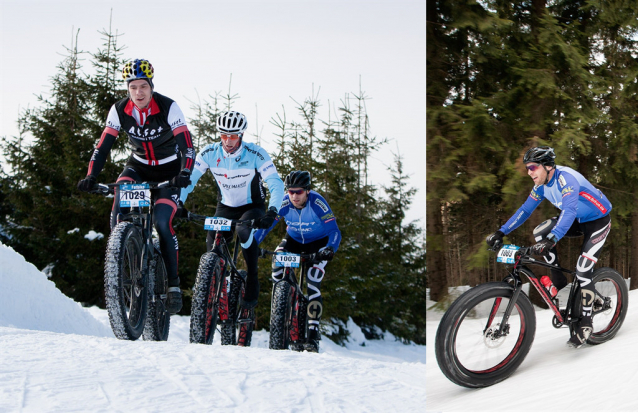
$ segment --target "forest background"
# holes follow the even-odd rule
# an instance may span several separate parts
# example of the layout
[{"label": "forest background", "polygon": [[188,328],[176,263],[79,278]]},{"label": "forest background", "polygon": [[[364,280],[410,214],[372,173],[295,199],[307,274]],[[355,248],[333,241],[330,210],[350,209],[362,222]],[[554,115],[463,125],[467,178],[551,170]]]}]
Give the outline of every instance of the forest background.
[{"label": "forest background", "polygon": [[[369,160],[386,140],[371,135],[369,118],[366,109],[367,95],[361,88],[345,96],[336,107],[335,118],[319,119],[318,109],[322,104],[317,94],[296,101],[293,116],[283,110],[269,120],[275,129],[276,150],[271,155],[280,174],[299,169],[312,171],[315,189],[327,199],[334,212],[343,237],[338,254],[328,268],[322,291],[324,298],[324,332],[339,342],[347,338],[346,324],[350,316],[371,339],[387,331],[404,340],[425,344],[425,312],[422,307],[425,295],[425,239],[418,222],[404,220],[417,189],[411,187],[398,150],[388,169],[392,181],[386,186],[372,185],[369,180]],[[120,69],[125,61],[117,30],[102,30],[103,44],[97,51],[85,52],[78,49],[77,33],[47,85],[47,95],[41,94],[35,107],[22,110],[18,120],[19,136],[1,136],[1,148],[4,164],[0,178],[0,241],[12,247],[48,275],[65,294],[86,305],[104,306],[103,287],[103,258],[109,231],[108,218],[112,200],[78,192],[75,184],[85,176],[91,154],[104,127],[106,116],[112,104],[127,95]],[[196,150],[218,139],[216,120],[219,113],[231,109],[238,98],[229,83],[227,92],[214,92],[201,101],[192,103],[195,117],[188,120]],[[190,312],[190,288],[194,283],[199,257],[205,250],[205,231],[195,224],[181,223],[176,226],[180,247],[180,275],[187,299],[182,314]],[[187,202],[188,210],[211,215],[217,203],[217,190],[211,174],[206,174]],[[270,312],[270,262],[260,260],[260,281],[262,286],[257,314],[257,328],[268,328]],[[100,182],[114,182],[121,171],[128,154],[126,135],[122,132],[100,177]],[[279,225],[261,246],[272,249],[284,235],[285,225]],[[105,237],[85,237],[91,230]],[[259,145],[260,134],[251,137]]]},{"label": "forest background", "polygon": [[[495,254],[488,252],[485,237],[499,229],[526,199],[533,186],[522,162],[523,153],[532,146],[549,145],[556,149],[558,164],[576,169],[603,191],[612,203],[612,228],[598,265],[613,267],[631,280],[630,289],[638,288],[638,277],[630,277],[638,268],[638,84],[638,1],[533,0],[529,1],[436,1],[427,2],[427,281],[433,301],[445,301],[448,286],[471,285],[501,279],[506,275],[504,266],[495,266]],[[560,213],[548,202],[544,202],[524,224],[505,239],[517,245],[533,245],[532,229],[542,221]],[[583,237],[561,240],[558,247],[562,266],[575,266]],[[543,304],[534,293],[534,303]]]}]

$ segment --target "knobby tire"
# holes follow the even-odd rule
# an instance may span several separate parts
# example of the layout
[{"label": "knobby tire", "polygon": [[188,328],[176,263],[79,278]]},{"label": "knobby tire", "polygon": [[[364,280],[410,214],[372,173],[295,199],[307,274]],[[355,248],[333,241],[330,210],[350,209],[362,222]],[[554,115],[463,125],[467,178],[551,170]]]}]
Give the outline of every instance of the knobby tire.
[{"label": "knobby tire", "polygon": [[269,349],[280,350],[288,349],[289,344],[289,334],[291,325],[294,293],[292,285],[284,280],[276,283],[273,290],[271,309]]},{"label": "knobby tire", "polygon": [[149,275],[148,290],[149,292],[147,318],[142,336],[145,341],[167,341],[170,327],[170,313],[166,310],[166,306],[168,285],[168,279],[165,264],[160,250],[159,239],[154,240],[154,256],[152,260]]},{"label": "knobby tire", "polygon": [[105,300],[111,326],[115,336],[119,339],[128,340],[137,340],[143,332],[147,313],[148,295],[148,277],[142,274],[142,257],[143,241],[139,229],[133,224],[129,222],[121,222],[113,228],[108,240],[105,261]]},{"label": "knobby tire", "polygon": [[190,332],[190,343],[212,344],[218,320],[218,304],[219,292],[222,280],[223,273],[219,256],[213,252],[207,252],[201,257],[197,275],[194,287],[191,311]]}]

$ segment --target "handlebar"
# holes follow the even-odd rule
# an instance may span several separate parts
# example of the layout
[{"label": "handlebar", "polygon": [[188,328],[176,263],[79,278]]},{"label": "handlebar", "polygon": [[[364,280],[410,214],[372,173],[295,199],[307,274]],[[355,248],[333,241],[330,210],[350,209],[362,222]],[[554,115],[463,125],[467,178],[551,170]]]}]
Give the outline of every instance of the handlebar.
[{"label": "handlebar", "polygon": [[170,184],[170,181],[164,181],[162,182],[150,182],[118,183],[111,183],[105,184],[101,183],[97,183],[95,189],[89,191],[89,193],[101,195],[105,195],[114,194],[115,189],[125,184],[147,184],[149,187],[149,189],[156,189],[169,188],[180,189]]},{"label": "handlebar", "polygon": [[[211,216],[203,215],[196,214],[189,211],[188,215],[185,219],[189,221],[196,222],[204,222],[207,218],[211,218]],[[232,225],[244,225],[250,228],[256,228],[254,225],[254,219],[246,220],[237,220],[226,218],[230,220]]]},{"label": "handlebar", "polygon": [[[262,258],[267,258],[267,255],[275,255],[280,252],[286,252],[284,251],[271,251],[261,248],[260,251],[259,257]],[[316,256],[316,253],[299,253],[301,254],[296,254],[298,255],[303,259],[310,260],[314,260]]]}]

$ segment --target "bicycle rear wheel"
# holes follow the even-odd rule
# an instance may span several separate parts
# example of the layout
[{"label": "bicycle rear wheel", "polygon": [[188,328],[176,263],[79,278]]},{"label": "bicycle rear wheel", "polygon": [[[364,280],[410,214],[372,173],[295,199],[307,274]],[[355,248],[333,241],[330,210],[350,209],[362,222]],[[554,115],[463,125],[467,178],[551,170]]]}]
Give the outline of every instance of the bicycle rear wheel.
[{"label": "bicycle rear wheel", "polygon": [[289,333],[291,325],[293,302],[295,292],[294,288],[291,284],[284,280],[276,283],[273,290],[271,309],[269,349],[278,350],[288,349],[289,343]]},{"label": "bicycle rear wheel", "polygon": [[498,332],[506,309],[514,293],[514,287],[504,282],[492,282],[477,286],[465,292],[451,305],[441,320],[436,334],[435,351],[438,364],[445,376],[454,383],[464,387],[477,388],[490,386],[506,379],[518,368],[530,350],[535,334],[535,314],[529,298],[524,294],[519,294],[504,330],[505,334],[499,336]]},{"label": "bicycle rear wheel", "polygon": [[197,275],[194,287],[191,311],[190,330],[190,343],[212,344],[218,320],[218,302],[223,273],[219,256],[213,252],[207,252],[201,257]]},{"label": "bicycle rear wheel", "polygon": [[148,293],[148,278],[146,274],[142,274],[142,261],[143,241],[139,229],[133,224],[129,222],[121,222],[113,228],[108,240],[105,262],[105,300],[111,326],[115,336],[119,339],[130,340],[137,340],[143,332],[147,313]]},{"label": "bicycle rear wheel", "polygon": [[[593,331],[586,343],[594,345],[601,344],[612,339],[620,329],[626,315],[628,307],[628,290],[626,282],[622,276],[612,268],[603,267],[596,269],[593,273],[592,278],[594,285],[595,295],[592,316]],[[572,333],[577,324],[570,324],[570,330]],[[580,315],[581,308],[579,299],[577,307]]]},{"label": "bicycle rear wheel", "polygon": [[149,296],[147,316],[145,326],[143,332],[143,339],[149,341],[167,341],[170,327],[170,313],[166,310],[166,306],[168,285],[168,279],[165,264],[159,246],[159,239],[154,240],[154,255],[149,273],[149,281],[148,286]]}]

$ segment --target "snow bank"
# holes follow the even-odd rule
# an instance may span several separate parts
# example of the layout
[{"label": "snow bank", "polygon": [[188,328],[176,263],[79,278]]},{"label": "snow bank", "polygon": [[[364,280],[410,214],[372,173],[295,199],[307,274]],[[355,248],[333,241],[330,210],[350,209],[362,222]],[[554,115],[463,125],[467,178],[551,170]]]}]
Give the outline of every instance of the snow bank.
[{"label": "snow bank", "polygon": [[86,309],[63,294],[43,273],[8,246],[0,243],[0,306],[0,326],[26,329],[107,337],[113,337],[111,330],[92,316]]}]

